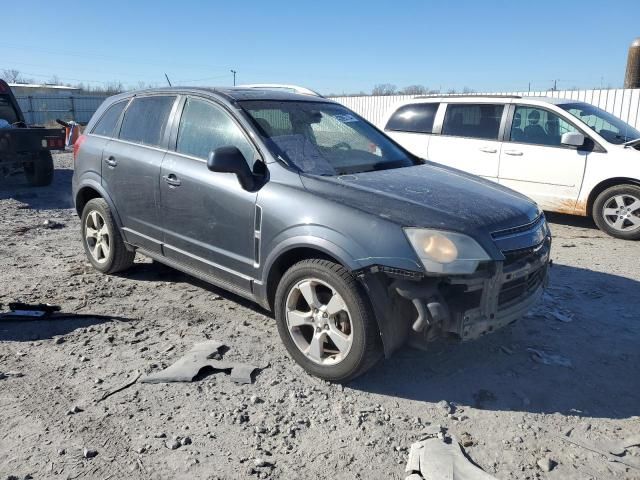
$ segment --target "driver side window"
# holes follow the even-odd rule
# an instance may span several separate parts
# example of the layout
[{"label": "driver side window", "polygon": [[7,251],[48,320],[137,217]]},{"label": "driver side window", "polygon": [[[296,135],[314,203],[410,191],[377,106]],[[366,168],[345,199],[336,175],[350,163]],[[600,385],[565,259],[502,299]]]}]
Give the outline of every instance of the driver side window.
[{"label": "driver side window", "polygon": [[548,146],[561,146],[561,138],[564,133],[571,132],[581,133],[569,123],[556,114],[544,109],[531,106],[517,106],[513,118],[511,130],[510,140],[515,142]]},{"label": "driver side window", "polygon": [[188,98],[184,107],[179,126],[176,147],[177,152],[203,159],[207,159],[210,152],[220,147],[233,146],[237,147],[243,154],[251,167],[255,159],[254,149],[239,127],[225,111],[209,102],[194,98]]}]

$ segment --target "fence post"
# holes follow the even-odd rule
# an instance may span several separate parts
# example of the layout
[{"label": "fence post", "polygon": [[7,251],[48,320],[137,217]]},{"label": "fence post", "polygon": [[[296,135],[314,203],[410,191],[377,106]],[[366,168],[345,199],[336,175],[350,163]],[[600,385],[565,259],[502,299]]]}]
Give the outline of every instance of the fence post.
[{"label": "fence post", "polygon": [[33,96],[28,96],[29,104],[29,111],[30,121],[27,122],[31,124],[36,123],[34,122],[34,118],[33,111],[34,111],[33,106]]},{"label": "fence post", "polygon": [[76,121],[76,117],[75,104],[74,97],[72,94],[70,97],[71,104],[71,108],[72,120],[75,121]]}]

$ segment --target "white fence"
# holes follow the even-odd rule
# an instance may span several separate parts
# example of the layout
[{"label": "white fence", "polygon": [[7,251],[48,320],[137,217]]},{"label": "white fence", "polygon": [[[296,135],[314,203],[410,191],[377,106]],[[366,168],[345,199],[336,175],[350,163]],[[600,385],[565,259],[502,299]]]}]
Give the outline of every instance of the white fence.
[{"label": "white fence", "polygon": [[[557,98],[563,98],[590,103],[609,112],[638,129],[640,129],[640,89],[604,89],[600,90],[572,90],[525,92],[494,92],[490,95],[547,96]],[[379,126],[386,112],[393,106],[407,100],[417,97],[417,95],[395,95],[391,96],[334,97],[332,99],[344,105],[358,113],[372,123]]]}]

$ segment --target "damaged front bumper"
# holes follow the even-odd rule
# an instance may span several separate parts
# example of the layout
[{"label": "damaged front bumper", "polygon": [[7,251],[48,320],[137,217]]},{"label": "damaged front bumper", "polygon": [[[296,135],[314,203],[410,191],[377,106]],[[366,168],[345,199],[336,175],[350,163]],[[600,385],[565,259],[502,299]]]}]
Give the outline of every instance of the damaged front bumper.
[{"label": "damaged front bumper", "polygon": [[428,276],[415,277],[403,276],[403,272],[391,271],[382,267],[361,277],[368,291],[375,310],[384,344],[385,354],[389,355],[407,340],[409,336],[418,334],[425,340],[446,337],[453,337],[464,341],[474,339],[512,323],[525,315],[539,300],[548,282],[551,239],[547,236],[537,246],[506,252],[504,261],[489,262],[473,275],[432,277]]}]

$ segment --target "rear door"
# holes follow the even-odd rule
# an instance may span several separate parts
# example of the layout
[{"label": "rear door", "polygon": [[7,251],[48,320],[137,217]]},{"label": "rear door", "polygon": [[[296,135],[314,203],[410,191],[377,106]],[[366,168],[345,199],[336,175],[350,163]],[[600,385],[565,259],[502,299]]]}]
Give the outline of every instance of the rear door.
[{"label": "rear door", "polygon": [[415,155],[421,158],[428,158],[428,149],[429,143],[433,130],[434,120],[440,104],[438,103],[415,103],[402,106],[393,113],[384,127],[385,133],[396,141],[405,148]]},{"label": "rear door", "polygon": [[431,136],[428,148],[428,159],[449,166],[496,181],[498,176],[501,142],[499,141],[501,126],[504,121],[504,115],[505,105],[489,103],[448,103],[446,108],[440,134]]},{"label": "rear door", "polygon": [[164,252],[166,256],[248,291],[258,260],[255,254],[254,216],[257,193],[244,190],[234,174],[211,172],[206,166],[209,153],[219,147],[236,146],[243,154],[251,167],[258,156],[256,150],[227,110],[212,101],[196,97],[187,97],[180,108],[182,112],[172,142],[172,151],[168,152],[162,164],[160,188],[161,215],[164,228]]},{"label": "rear door", "polygon": [[585,134],[565,118],[557,113],[539,106],[518,104],[513,106],[514,110],[511,120],[511,125],[506,135],[501,154],[499,175],[501,183],[534,199],[543,209],[564,212],[573,212],[581,186],[589,148],[593,146],[588,137],[584,148],[577,148],[561,144],[561,135],[567,132],[577,132]]},{"label": "rear door", "polygon": [[162,229],[158,214],[160,168],[168,143],[167,124],[177,97],[165,95],[149,95],[151,96],[134,97],[124,113],[118,137],[110,141],[106,146],[102,156],[102,182],[114,203],[123,225],[123,233],[127,242],[157,253],[161,253]]}]

